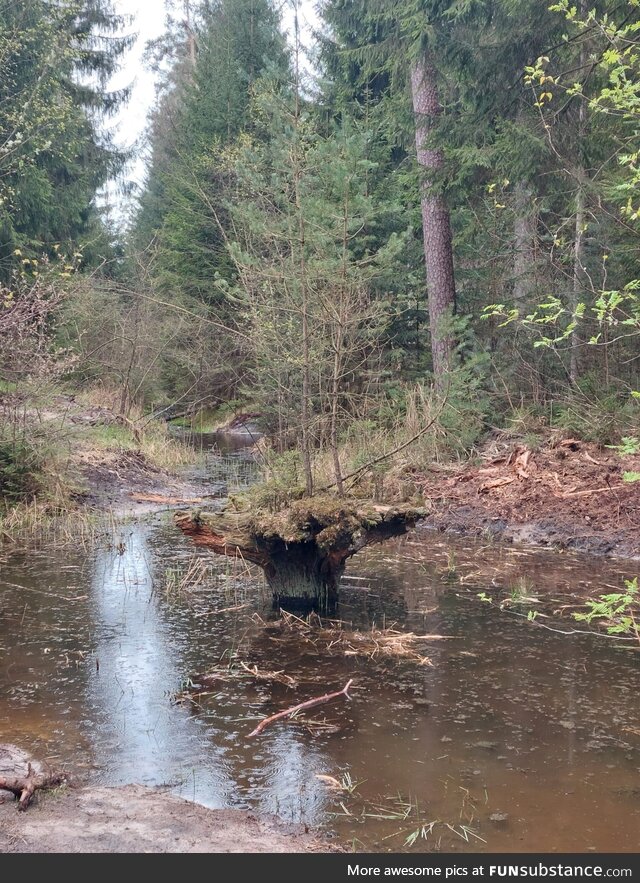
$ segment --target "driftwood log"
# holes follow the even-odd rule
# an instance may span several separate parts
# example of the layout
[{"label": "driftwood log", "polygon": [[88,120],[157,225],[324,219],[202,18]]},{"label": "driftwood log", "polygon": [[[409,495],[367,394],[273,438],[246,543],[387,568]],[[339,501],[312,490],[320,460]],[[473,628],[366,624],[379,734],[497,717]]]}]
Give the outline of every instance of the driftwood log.
[{"label": "driftwood log", "polygon": [[175,516],[178,527],[199,546],[207,547],[218,553],[257,564],[263,569],[277,605],[285,607],[331,607],[337,599],[338,585],[348,558],[367,546],[405,533],[427,514],[424,510],[408,505],[384,506],[323,496],[299,500],[277,513],[223,511],[219,513],[181,512]]},{"label": "driftwood log", "polygon": [[27,809],[36,791],[55,787],[66,781],[63,774],[48,770],[42,765],[17,746],[9,744],[0,744],[0,790],[8,791],[14,794],[18,801],[18,810],[23,811]]}]

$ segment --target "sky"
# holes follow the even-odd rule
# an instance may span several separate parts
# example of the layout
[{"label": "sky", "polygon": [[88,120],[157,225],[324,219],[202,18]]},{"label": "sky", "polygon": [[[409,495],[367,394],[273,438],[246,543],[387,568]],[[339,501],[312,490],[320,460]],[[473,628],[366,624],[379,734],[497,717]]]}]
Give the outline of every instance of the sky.
[{"label": "sky", "polygon": [[[124,148],[134,148],[134,158],[127,171],[125,178],[140,186],[144,181],[147,155],[144,139],[148,113],[155,101],[155,75],[143,66],[142,60],[147,42],[159,36],[164,32],[167,12],[165,0],[114,0],[114,6],[117,13],[133,17],[126,33],[137,33],[137,39],[123,60],[121,70],[115,75],[110,84],[111,89],[132,87],[131,99],[107,125],[113,135],[117,145]],[[314,10],[315,0],[300,0],[300,18],[304,41],[311,28],[319,22]],[[284,27],[290,33],[293,29],[293,14],[291,0],[281,0],[282,6],[281,11]],[[116,212],[123,211],[123,207],[114,185],[107,188],[107,199],[115,204]],[[173,0],[173,16],[179,17],[182,0]],[[197,0],[192,0],[193,7]]]}]

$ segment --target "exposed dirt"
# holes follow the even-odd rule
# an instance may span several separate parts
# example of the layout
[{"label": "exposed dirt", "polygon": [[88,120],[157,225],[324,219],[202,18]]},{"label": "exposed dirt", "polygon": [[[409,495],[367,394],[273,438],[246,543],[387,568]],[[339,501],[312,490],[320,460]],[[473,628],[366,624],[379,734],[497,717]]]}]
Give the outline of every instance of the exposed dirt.
[{"label": "exposed dirt", "polygon": [[83,505],[93,509],[114,511],[118,514],[137,514],[184,505],[195,505],[205,502],[211,495],[211,487],[206,487],[172,474],[151,464],[140,451],[81,450],[74,455],[81,483],[86,490],[76,495],[76,500]]},{"label": "exposed dirt", "polygon": [[640,455],[621,457],[616,451],[574,439],[551,440],[540,450],[530,451],[515,442],[494,440],[481,451],[480,463],[447,467],[439,466],[414,477],[414,482],[431,506],[432,512],[425,524],[443,531],[492,536],[506,541],[573,549],[593,554],[640,558],[640,482],[624,482],[624,472],[640,472]]},{"label": "exposed dirt", "polygon": [[[487,443],[475,464],[435,465],[412,479],[432,509],[424,524],[442,531],[492,537],[511,542],[571,549],[592,554],[631,558],[640,558],[640,482],[624,482],[624,472],[640,472],[640,455],[620,456],[616,451],[575,439],[553,439],[538,450],[530,451],[516,441],[494,439]],[[205,504],[215,495],[211,486],[204,487],[152,466],[139,451],[107,451],[79,453],[78,461],[86,491],[80,502],[95,508],[137,514],[164,508]]]},{"label": "exposed dirt", "polygon": [[0,806],[0,853],[16,852],[25,853],[268,853],[326,852],[336,851],[337,847],[309,832],[302,826],[288,825],[273,817],[257,817],[249,812],[238,810],[214,810],[176,797],[163,790],[136,785],[117,788],[67,789],[40,797],[26,813],[18,813],[12,798]]},{"label": "exposed dirt", "polygon": [[[238,810],[213,810],[167,793],[166,789],[132,785],[116,788],[58,788],[50,792],[38,791],[33,803],[25,812],[18,812],[18,805],[10,791],[0,790],[0,852],[76,853],[95,852],[282,852],[334,851],[338,849],[300,825],[287,825],[272,816],[258,818],[250,812]],[[0,744],[0,779],[24,779],[34,773],[44,779],[53,771],[16,745]]]},{"label": "exposed dirt", "polygon": [[[74,482],[79,489],[73,496],[75,502],[90,509],[114,511],[118,515],[138,515],[164,508],[203,503],[212,491],[211,486],[206,487],[182,474],[172,473],[157,466],[136,445],[140,444],[142,433],[132,421],[104,405],[87,403],[79,400],[74,395],[60,394],[53,397],[46,407],[38,410],[29,409],[23,404],[19,412],[41,426],[47,424],[68,447],[68,466]],[[132,444],[130,448],[119,445],[115,439],[112,446],[95,437],[99,427],[113,427],[130,433]],[[12,402],[9,395],[0,396],[0,415],[20,406],[20,401]]]}]

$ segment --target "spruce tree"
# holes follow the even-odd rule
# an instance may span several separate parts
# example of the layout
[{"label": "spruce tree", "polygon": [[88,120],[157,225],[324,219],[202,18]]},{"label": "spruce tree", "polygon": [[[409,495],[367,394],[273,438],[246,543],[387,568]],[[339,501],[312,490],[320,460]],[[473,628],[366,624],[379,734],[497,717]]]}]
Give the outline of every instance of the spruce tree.
[{"label": "spruce tree", "polygon": [[221,210],[218,193],[223,185],[216,170],[218,155],[243,132],[252,128],[249,110],[252,90],[261,76],[283,77],[287,67],[287,55],[277,13],[270,0],[218,0],[203,6],[194,22],[196,55],[193,61],[189,41],[184,41],[176,79],[162,99],[154,118],[152,132],[153,163],[138,220],[138,230],[148,238],[155,235],[154,278],[162,291],[192,298],[204,305],[223,306],[217,279],[227,277],[232,272],[218,226]]},{"label": "spruce tree", "polygon": [[94,197],[101,186],[121,168],[124,158],[100,129],[103,117],[115,111],[127,94],[109,92],[106,84],[131,40],[121,34],[125,21],[114,13],[108,0],[77,0],[71,3],[53,4],[38,0],[27,0],[18,4],[3,4],[0,8],[0,58],[3,74],[0,90],[0,226],[3,234],[0,249],[0,273],[8,280],[19,256],[53,254],[54,244],[72,250],[95,221]]}]

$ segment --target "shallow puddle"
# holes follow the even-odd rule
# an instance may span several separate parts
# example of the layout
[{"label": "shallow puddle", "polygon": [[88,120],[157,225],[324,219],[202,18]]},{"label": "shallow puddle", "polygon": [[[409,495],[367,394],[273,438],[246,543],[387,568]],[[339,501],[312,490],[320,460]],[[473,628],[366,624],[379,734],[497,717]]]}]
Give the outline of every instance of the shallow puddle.
[{"label": "shallow puddle", "polygon": [[[310,642],[264,626],[274,617],[260,575],[235,562],[196,551],[164,515],[98,535],[90,548],[35,549],[6,556],[0,563],[0,742],[15,742],[88,783],[166,785],[175,793],[210,806],[246,807],[327,828],[342,842],[365,850],[526,851],[637,851],[640,828],[640,655],[625,644],[593,635],[565,635],[526,621],[526,612],[536,598],[563,600],[567,592],[597,591],[601,585],[618,585],[634,568],[539,551],[507,549],[460,541],[447,542],[423,530],[355,557],[342,583],[340,617],[359,629],[377,625],[448,637],[420,644],[433,665],[327,654]],[[299,681],[297,689],[244,676],[222,680],[208,695],[176,702],[176,695],[198,674],[234,660],[289,674]],[[322,706],[307,716],[326,728],[307,727],[305,721],[278,722],[254,739],[247,738],[257,719],[329,690],[339,689],[353,677],[353,698]],[[318,776],[332,776],[343,785],[340,791]],[[480,591],[496,600],[490,604],[477,598]],[[503,611],[496,604],[498,597],[509,599]]]}]

